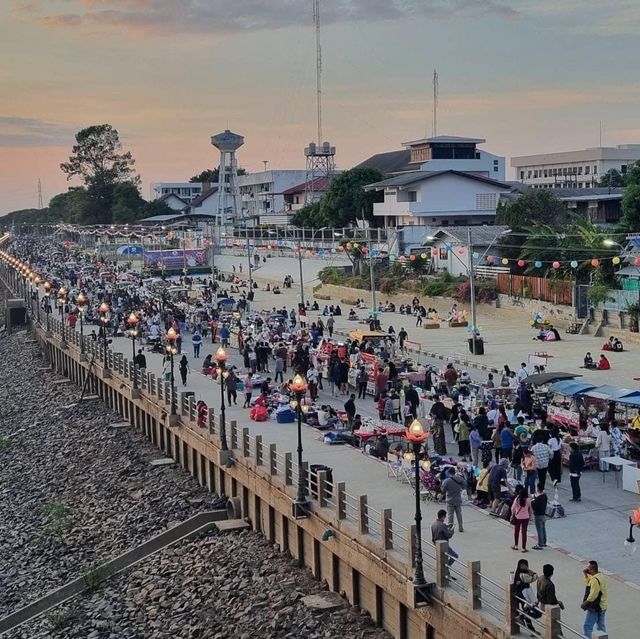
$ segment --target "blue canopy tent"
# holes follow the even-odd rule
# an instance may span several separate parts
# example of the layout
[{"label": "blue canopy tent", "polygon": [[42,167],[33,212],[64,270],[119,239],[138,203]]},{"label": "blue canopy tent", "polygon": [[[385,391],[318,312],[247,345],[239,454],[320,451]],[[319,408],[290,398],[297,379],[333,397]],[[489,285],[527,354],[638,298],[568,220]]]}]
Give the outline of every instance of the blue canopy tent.
[{"label": "blue canopy tent", "polygon": [[586,393],[584,392],[595,388],[595,384],[574,380],[564,380],[553,383],[550,387],[551,392],[567,396],[574,396]]},{"label": "blue canopy tent", "polygon": [[635,391],[630,389],[620,388],[609,385],[605,385],[596,387],[584,393],[585,396],[596,399],[614,401],[625,403],[625,399],[631,400],[635,398],[640,399],[640,391]]}]

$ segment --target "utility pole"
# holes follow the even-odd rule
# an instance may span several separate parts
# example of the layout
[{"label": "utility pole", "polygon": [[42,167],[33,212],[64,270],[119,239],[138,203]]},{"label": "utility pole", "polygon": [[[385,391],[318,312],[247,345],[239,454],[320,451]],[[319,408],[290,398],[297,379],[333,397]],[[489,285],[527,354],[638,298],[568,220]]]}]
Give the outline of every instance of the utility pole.
[{"label": "utility pole", "polygon": [[467,234],[468,267],[470,291],[471,321],[471,337],[472,353],[476,355],[476,338],[477,334],[476,317],[476,311],[475,288],[473,262],[473,251],[471,233],[470,227],[467,227]]},{"label": "utility pole", "polygon": [[42,209],[44,208],[43,201],[42,186],[41,181],[42,180],[38,179],[38,209]]}]

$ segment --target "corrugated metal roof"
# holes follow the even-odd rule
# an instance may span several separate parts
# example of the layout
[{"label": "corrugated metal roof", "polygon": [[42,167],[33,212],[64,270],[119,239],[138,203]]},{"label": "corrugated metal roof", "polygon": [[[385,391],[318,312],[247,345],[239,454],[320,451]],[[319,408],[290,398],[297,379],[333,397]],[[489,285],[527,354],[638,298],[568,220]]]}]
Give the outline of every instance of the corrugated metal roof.
[{"label": "corrugated metal roof", "polygon": [[415,171],[416,164],[410,164],[411,156],[410,150],[395,151],[376,154],[356,166],[355,168],[370,168],[378,170],[385,175],[390,175],[410,171]]}]

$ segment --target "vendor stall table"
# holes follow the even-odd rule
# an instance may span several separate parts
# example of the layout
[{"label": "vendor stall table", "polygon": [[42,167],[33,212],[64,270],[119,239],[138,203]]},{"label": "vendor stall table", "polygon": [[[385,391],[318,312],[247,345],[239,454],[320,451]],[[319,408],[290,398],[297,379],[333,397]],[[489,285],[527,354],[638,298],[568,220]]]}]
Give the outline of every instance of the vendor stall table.
[{"label": "vendor stall table", "polygon": [[[621,481],[620,478],[621,472],[624,466],[629,465],[634,465],[633,461],[622,458],[618,456],[613,456],[609,457],[604,457],[600,458],[601,463],[602,462],[618,468],[618,470],[615,474],[616,476],[616,487],[620,488]],[[606,475],[603,471],[603,483],[605,483]]]}]

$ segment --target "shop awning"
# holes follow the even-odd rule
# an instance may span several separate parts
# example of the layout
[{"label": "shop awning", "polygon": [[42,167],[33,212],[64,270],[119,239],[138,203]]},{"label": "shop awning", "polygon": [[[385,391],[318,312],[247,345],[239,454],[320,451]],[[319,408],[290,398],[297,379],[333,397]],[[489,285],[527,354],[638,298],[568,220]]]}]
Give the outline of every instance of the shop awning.
[{"label": "shop awning", "polygon": [[557,393],[566,396],[574,396],[586,393],[584,392],[595,388],[595,385],[590,383],[574,380],[564,380],[553,383],[550,387],[551,392]]},{"label": "shop awning", "polygon": [[596,387],[584,393],[585,396],[597,399],[615,401],[619,401],[626,404],[626,400],[640,399],[640,391],[637,391],[630,389],[621,388],[609,385],[605,385]]},{"label": "shop awning", "polygon": [[522,381],[527,384],[542,385],[559,380],[566,380],[582,376],[578,374],[564,372],[545,372],[527,376]]}]

